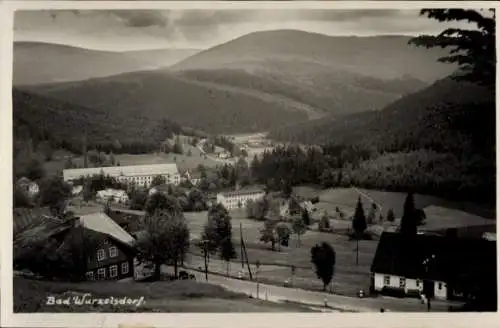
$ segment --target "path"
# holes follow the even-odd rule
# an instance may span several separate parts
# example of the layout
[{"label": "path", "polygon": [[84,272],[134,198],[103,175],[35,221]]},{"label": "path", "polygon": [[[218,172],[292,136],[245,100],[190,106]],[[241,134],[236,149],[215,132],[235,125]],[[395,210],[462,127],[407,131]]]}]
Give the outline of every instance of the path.
[{"label": "path", "polygon": [[[267,294],[267,300],[277,302],[286,300],[293,302],[318,306],[324,306],[325,298],[327,301],[327,305],[332,308],[344,311],[357,312],[379,312],[382,307],[387,311],[394,312],[421,312],[426,311],[426,306],[420,303],[420,300],[408,298],[400,299],[384,297],[374,298],[357,298],[330,294],[319,292],[313,292],[299,289],[289,288],[265,284],[259,284],[259,298],[265,299]],[[257,298],[257,286],[256,282],[246,281],[210,274],[208,274],[208,283],[220,285],[232,291],[244,293]],[[434,302],[432,312],[440,312],[447,311],[449,305],[444,302]],[[199,281],[205,281],[205,273],[189,270],[194,274]]]}]

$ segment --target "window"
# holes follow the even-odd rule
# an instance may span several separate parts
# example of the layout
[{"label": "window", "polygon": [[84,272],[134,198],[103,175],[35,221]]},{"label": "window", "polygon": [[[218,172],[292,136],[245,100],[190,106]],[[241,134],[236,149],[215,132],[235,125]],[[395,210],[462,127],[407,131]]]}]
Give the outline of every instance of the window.
[{"label": "window", "polygon": [[112,257],[116,257],[118,256],[117,247],[113,246],[109,248],[109,256]]},{"label": "window", "polygon": [[441,290],[443,286],[442,287],[442,283],[439,283],[438,285],[438,289]]},{"label": "window", "polygon": [[416,286],[419,287],[420,285],[420,280],[416,280]]},{"label": "window", "polygon": [[104,268],[100,268],[99,270],[98,268],[97,275],[97,279],[100,280],[104,280],[106,277],[106,269]]},{"label": "window", "polygon": [[94,280],[94,272],[92,271],[90,271],[86,273],[86,279],[90,281]]},{"label": "window", "polygon": [[400,278],[399,280],[399,284],[400,288],[404,288],[406,284],[406,279],[404,278]]},{"label": "window", "polygon": [[104,244],[107,244],[105,245],[109,244],[109,240],[107,239],[105,239],[104,242]]},{"label": "window", "polygon": [[384,285],[390,285],[390,276],[384,276]]},{"label": "window", "polygon": [[117,277],[118,274],[117,265],[112,265],[114,266],[110,266],[109,271],[110,278],[114,278]]},{"label": "window", "polygon": [[129,271],[129,263],[127,262],[125,262],[121,264],[121,273],[123,274],[127,274]]},{"label": "window", "polygon": [[99,249],[97,252],[97,260],[100,261],[104,260],[106,258],[104,249]]}]

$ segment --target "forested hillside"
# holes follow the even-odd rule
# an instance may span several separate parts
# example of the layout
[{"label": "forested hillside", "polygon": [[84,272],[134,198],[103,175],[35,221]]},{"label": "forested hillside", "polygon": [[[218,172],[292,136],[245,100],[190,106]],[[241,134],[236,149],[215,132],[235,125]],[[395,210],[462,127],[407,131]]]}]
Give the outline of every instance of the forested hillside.
[{"label": "forested hillside", "polygon": [[[368,188],[398,190],[414,190],[422,193],[433,194],[449,198],[470,199],[480,202],[495,203],[495,174],[496,170],[495,151],[495,99],[491,89],[462,81],[455,81],[450,78],[446,78],[425,89],[402,98],[378,112],[361,113],[334,118],[326,118],[275,130],[269,136],[277,140],[318,145],[330,145],[325,149],[350,149],[359,155],[340,161],[341,165],[334,164],[333,169],[325,171],[318,183],[325,185],[352,184]],[[347,153],[343,151],[334,156],[340,158],[346,158]]]},{"label": "forested hillside", "polygon": [[143,116],[139,113],[132,115],[127,115],[82,107],[14,89],[13,94],[13,122],[14,144],[14,156],[30,142],[33,150],[43,143],[46,147],[47,142],[53,149],[62,148],[78,154],[82,152],[82,139],[86,136],[88,149],[96,148],[105,151],[112,151],[116,153],[141,153],[159,149],[159,144],[174,133],[178,133],[182,130],[181,126],[170,121],[165,117],[161,120],[156,120]]},{"label": "forested hillside", "polygon": [[330,113],[335,115],[380,109],[404,95],[424,88],[427,84],[417,79],[406,77],[395,79],[380,79],[349,72],[337,70],[327,66],[314,63],[299,61],[269,60],[265,63],[256,64],[254,69],[250,71],[239,68],[232,68],[193,70],[182,71],[178,74],[192,80],[213,82],[223,85],[229,85],[276,95],[280,95],[309,106],[317,110],[322,115]]},{"label": "forested hillside", "polygon": [[475,152],[481,149],[493,151],[495,138],[495,101],[493,93],[487,88],[464,82],[459,82],[447,78],[437,82],[431,86],[420,91],[402,98],[391,104],[381,111],[325,118],[304,123],[294,126],[279,128],[271,132],[270,137],[279,140],[311,144],[354,144],[383,151],[401,151],[423,149],[432,149],[438,151],[465,152]]},{"label": "forested hillside", "polygon": [[104,78],[92,79],[84,81],[49,85],[31,86],[24,89],[73,104],[107,112],[111,115],[144,116],[154,121],[167,117],[182,125],[213,133],[236,133],[262,131],[270,129],[276,126],[300,122],[308,119],[307,113],[279,99],[269,98],[228,89],[217,85],[205,85],[181,78],[165,70],[128,73]]}]

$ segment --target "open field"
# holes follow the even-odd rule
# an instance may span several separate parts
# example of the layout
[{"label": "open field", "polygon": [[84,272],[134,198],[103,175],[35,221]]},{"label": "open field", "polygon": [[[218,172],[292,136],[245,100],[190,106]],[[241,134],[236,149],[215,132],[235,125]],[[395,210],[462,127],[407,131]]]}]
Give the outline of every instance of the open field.
[{"label": "open field", "polygon": [[[134,165],[160,164],[163,163],[177,163],[179,169],[186,170],[194,170],[201,164],[207,167],[214,167],[219,164],[215,161],[209,158],[205,158],[202,156],[197,148],[190,146],[184,146],[185,151],[183,155],[175,154],[156,153],[154,154],[116,154],[115,157],[121,166]],[[56,160],[45,163],[45,168],[48,174],[54,174],[64,169],[65,160]],[[73,157],[73,162],[79,166],[83,166],[83,157]],[[192,154],[190,157],[187,154],[189,148]]]},{"label": "open field", "polygon": [[[289,247],[276,247],[277,251],[272,251],[270,246],[259,241],[264,223],[254,220],[247,219],[244,210],[231,210],[233,233],[233,238],[237,252],[237,256],[230,268],[230,275],[237,275],[241,269],[239,240],[241,224],[250,264],[258,260],[262,263],[260,277],[263,282],[282,285],[285,280],[292,280],[290,265],[296,266],[295,280],[295,286],[307,289],[320,290],[323,286],[316,276],[310,260],[310,249],[316,244],[324,241],[330,243],[336,251],[337,259],[333,288],[336,293],[348,295],[353,295],[360,289],[368,290],[370,280],[370,267],[379,241],[373,240],[364,240],[359,242],[358,265],[356,265],[356,243],[349,240],[347,236],[339,233],[333,234],[309,230],[302,236],[300,246],[295,235],[291,236]],[[337,206],[349,216],[353,213],[359,195],[361,195],[366,215],[373,201],[382,209],[382,213],[385,219],[387,209],[393,208],[396,217],[400,216],[406,194],[399,193],[348,188],[321,190],[311,187],[297,187],[294,191],[305,197],[320,196],[320,202],[315,206],[319,209],[313,217],[319,217],[324,209],[331,215],[335,216],[335,210]],[[429,208],[428,227],[459,226],[471,226],[495,221],[476,218],[476,223],[473,216],[466,214],[449,216],[455,212],[444,208],[448,214],[443,216],[441,212],[433,210],[429,205],[444,206],[461,206],[435,197],[420,195],[415,195],[416,207]],[[206,212],[188,214],[189,226],[195,239],[199,236],[207,219]],[[204,266],[201,250],[194,245],[191,249],[189,264],[195,268]],[[350,220],[330,219],[331,225],[334,230],[344,231],[350,228],[351,224]],[[210,271],[226,274],[227,264],[214,258],[210,262]],[[398,225],[398,221],[392,224],[387,222],[383,225]],[[378,224],[370,228],[379,228]],[[316,225],[310,227],[315,230]]]},{"label": "open field", "polygon": [[[357,200],[360,195],[366,212],[374,201],[379,206],[383,215],[386,216],[388,210],[392,208],[397,218],[402,215],[403,206],[407,193],[377,190],[371,190],[360,188],[338,188],[322,189],[311,186],[294,187],[294,192],[304,197],[308,197],[319,196],[320,202],[317,207],[324,208],[329,212],[334,211],[337,205],[347,213],[353,212],[356,205]],[[414,194],[415,204],[417,208],[425,208],[432,205],[463,211],[478,216],[489,219],[495,219],[496,215],[495,210],[479,206],[473,203],[449,201],[438,197],[418,194]]]},{"label": "open field", "polygon": [[[254,220],[246,219],[243,211],[232,211],[233,240],[237,251],[237,256],[230,268],[231,275],[236,275],[241,268],[240,259],[240,247],[239,239],[241,222],[249,262],[254,263],[258,260],[262,263],[260,278],[264,282],[281,285],[287,280],[291,280],[291,271],[290,266],[296,265],[295,286],[307,289],[321,290],[322,286],[321,282],[316,276],[310,261],[310,248],[323,241],[330,243],[334,248],[337,254],[336,272],[333,284],[335,292],[352,296],[359,289],[367,289],[369,285],[369,270],[377,245],[377,241],[361,241],[359,245],[359,265],[356,265],[356,245],[353,241],[349,241],[347,236],[313,231],[307,231],[301,238],[300,247],[295,234],[291,236],[289,247],[282,247],[276,246],[276,251],[272,251],[270,246],[259,241],[264,223]],[[190,213],[187,217],[192,234],[199,236],[207,219],[205,212],[199,213]],[[202,251],[193,245],[190,250],[189,265],[194,268],[204,267]],[[210,271],[226,274],[227,264],[215,258],[210,260]]]},{"label": "open field", "polygon": [[[220,286],[191,281],[166,281],[147,283],[137,283],[132,281],[67,283],[31,280],[14,276],[13,286],[14,290],[14,312],[122,312],[228,312],[228,308],[233,312],[285,312],[310,311],[297,305],[272,303],[248,298],[246,295],[229,291]],[[97,298],[116,297],[114,298],[127,297],[135,299],[144,297],[145,302],[139,306],[131,305],[122,305],[118,306],[106,305],[93,306],[89,305],[46,305],[47,295],[64,297],[73,296],[77,293],[88,293]]]}]

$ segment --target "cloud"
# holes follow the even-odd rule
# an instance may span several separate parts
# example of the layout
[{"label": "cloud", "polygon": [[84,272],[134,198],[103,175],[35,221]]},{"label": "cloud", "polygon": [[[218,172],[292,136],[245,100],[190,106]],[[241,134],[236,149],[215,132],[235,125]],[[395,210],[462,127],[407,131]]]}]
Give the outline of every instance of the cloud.
[{"label": "cloud", "polygon": [[120,11],[112,11],[107,13],[113,14],[122,19],[127,26],[132,27],[141,27],[156,26],[165,27],[168,23],[168,18],[163,13],[159,11],[135,10],[124,10]]},{"label": "cloud", "polygon": [[[425,33],[436,33],[444,28],[443,24],[419,15],[419,10],[397,10],[375,9],[369,10],[361,9],[357,10],[285,9],[275,10],[253,9],[224,9],[220,10],[71,10],[16,12],[15,21],[15,31],[19,35],[23,34],[23,39],[36,38],[35,34],[40,40],[52,40],[85,46],[93,38],[101,38],[100,44],[97,40],[90,42],[92,47],[99,43],[99,47],[126,48],[149,44],[154,48],[158,45],[201,48],[209,47],[252,32],[275,29],[296,29],[330,35],[416,34]],[[122,40],[116,42],[114,38]],[[129,42],[123,41],[129,38]]]},{"label": "cloud", "polygon": [[234,10],[226,9],[224,10],[123,10],[106,11],[107,15],[118,17],[126,27],[142,28],[158,37],[173,38],[183,38],[194,41],[217,36],[220,32],[225,33],[227,29],[237,29],[242,26],[251,24],[270,25],[288,24],[292,22],[301,22],[305,24],[316,23],[345,23],[351,26],[359,23],[374,27],[379,26],[383,27],[384,23],[396,19],[405,18],[409,16],[418,17],[418,11],[414,10],[409,11],[399,10],[322,10],[318,9],[306,10],[289,9],[277,10]]},{"label": "cloud", "polygon": [[163,26],[167,25],[171,22],[175,22],[179,27],[190,26],[201,26],[205,27],[209,26],[235,23],[264,22],[272,22],[296,20],[336,22],[361,20],[369,18],[391,18],[410,14],[417,16],[419,11],[413,10],[387,10],[383,9],[373,10],[336,10],[332,9],[328,10],[313,9],[307,10],[290,9],[270,10],[234,10],[227,9],[218,11],[204,10],[165,10],[161,11],[147,10],[135,11],[122,10],[108,11],[124,19],[128,26],[146,27],[147,26]]}]

